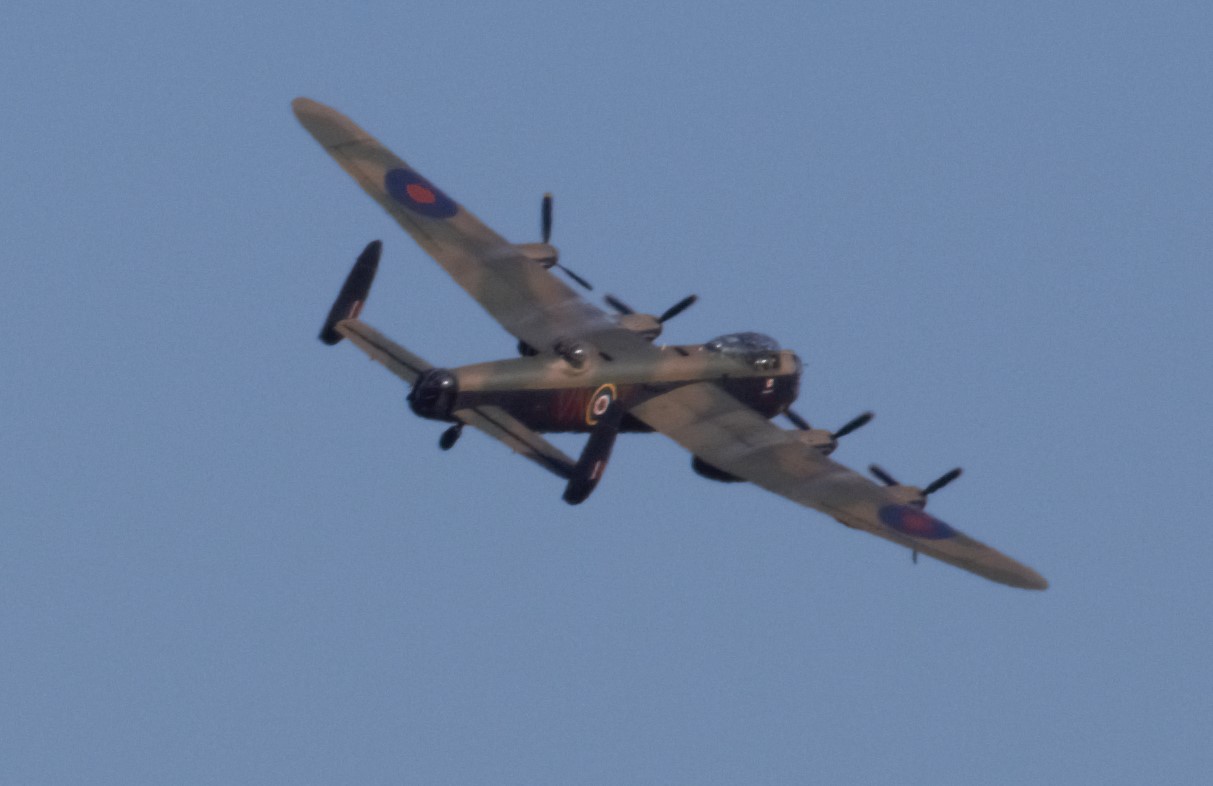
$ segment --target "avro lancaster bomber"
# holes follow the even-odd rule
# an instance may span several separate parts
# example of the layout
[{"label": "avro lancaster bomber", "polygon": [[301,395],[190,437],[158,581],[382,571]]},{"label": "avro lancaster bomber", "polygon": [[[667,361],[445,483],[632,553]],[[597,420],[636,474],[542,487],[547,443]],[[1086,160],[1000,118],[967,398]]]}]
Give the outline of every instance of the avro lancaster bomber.
[{"label": "avro lancaster bomber", "polygon": [[[448,369],[433,366],[359,319],[379,263],[381,242],[371,242],[357,259],[324,324],[319,338],[329,345],[348,339],[410,386],[407,403],[416,415],[446,424],[438,446],[450,450],[468,425],[485,433],[564,480],[563,500],[576,505],[586,500],[600,481],[619,432],[660,432],[690,451],[695,472],[714,481],[751,483],[859,529],[979,575],[1017,588],[1046,589],[1047,581],[1035,571],[960,532],[925,511],[927,497],[961,475],[957,468],[922,488],[899,483],[878,466],[869,467],[879,484],[829,459],[840,438],[869,422],[866,412],[836,430],[814,428],[790,408],[797,397],[802,366],[796,354],[760,333],[735,333],[694,345],[656,345],[664,323],[695,303],[693,294],[657,316],[639,313],[614,296],[605,299],[613,314],[587,301],[555,274],[557,269],[588,290],[589,284],[560,264],[558,250],[549,243],[553,207],[550,195],[542,199],[541,243],[509,243],[341,113],[303,97],[292,103],[298,120],[326,150],[518,343],[518,357]],[[541,435],[553,432],[580,432],[589,435],[579,456],[572,459]],[[789,420],[790,429],[771,422],[777,415]]]}]

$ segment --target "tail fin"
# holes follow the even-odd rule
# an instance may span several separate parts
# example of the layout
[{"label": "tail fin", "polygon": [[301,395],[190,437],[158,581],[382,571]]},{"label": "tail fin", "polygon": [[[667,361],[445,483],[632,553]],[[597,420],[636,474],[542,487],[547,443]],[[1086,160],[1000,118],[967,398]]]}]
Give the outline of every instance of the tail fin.
[{"label": "tail fin", "polygon": [[319,335],[320,341],[331,346],[340,342],[343,336],[335,330],[336,324],[343,320],[357,317],[366,301],[376,273],[382,249],[382,241],[376,240],[368,244],[355,263],[331,309]]}]

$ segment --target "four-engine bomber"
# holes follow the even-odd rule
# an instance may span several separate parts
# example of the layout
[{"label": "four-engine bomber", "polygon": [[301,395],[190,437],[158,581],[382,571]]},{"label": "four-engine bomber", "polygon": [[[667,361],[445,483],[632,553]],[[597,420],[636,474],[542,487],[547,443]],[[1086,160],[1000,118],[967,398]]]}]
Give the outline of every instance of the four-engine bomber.
[{"label": "four-engine bomber", "polygon": [[[665,323],[696,302],[692,294],[659,315],[639,314],[616,297],[605,297],[612,314],[585,300],[552,272],[558,270],[586,290],[591,285],[560,263],[558,250],[550,244],[553,199],[547,194],[541,204],[541,242],[514,244],[504,239],[346,117],[326,106],[300,97],[293,104],[297,118],[315,139],[518,343],[518,357],[453,368],[437,368],[359,319],[378,266],[383,244],[373,241],[359,256],[321,329],[320,340],[333,345],[346,338],[410,385],[407,404],[419,416],[449,424],[438,440],[442,450],[453,448],[466,425],[480,430],[564,480],[563,499],[573,505],[585,501],[601,480],[618,433],[657,431],[689,450],[695,473],[718,482],[749,482],[864,531],[961,568],[997,582],[1028,589],[1045,589],[1048,582],[1032,569],[962,533],[925,511],[927,497],[961,475],[954,469],[923,488],[900,484],[878,466],[869,467],[881,486],[829,458],[841,438],[872,420],[866,412],[834,431],[815,428],[789,407],[799,394],[802,365],[798,356],[760,333],[733,333],[694,345],[657,345]],[[541,435],[552,431],[589,434],[578,459],[570,458]],[[784,429],[771,421],[782,414],[792,426]]]}]

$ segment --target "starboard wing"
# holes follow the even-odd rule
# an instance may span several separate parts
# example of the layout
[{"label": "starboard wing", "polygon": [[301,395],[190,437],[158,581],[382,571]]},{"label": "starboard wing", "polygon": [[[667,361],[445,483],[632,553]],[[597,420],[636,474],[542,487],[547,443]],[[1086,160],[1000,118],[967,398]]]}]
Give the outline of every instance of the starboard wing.
[{"label": "starboard wing", "polygon": [[[473,427],[498,440],[515,452],[529,459],[562,478],[568,479],[576,462],[538,434],[496,406],[479,406],[458,410],[452,414],[461,422]],[[413,384],[422,373],[433,367],[429,363],[385,336],[373,327],[357,319],[346,319],[336,324],[335,330],[360,348],[371,358],[408,383]]]},{"label": "starboard wing", "polygon": [[997,582],[1026,589],[1045,589],[1049,584],[1036,571],[965,535],[918,508],[906,505],[888,490],[827,457],[769,421],[710,382],[699,382],[659,395],[629,410],[632,415],[668,436],[711,465],[800,504],[824,512],[844,524],[868,532]]},{"label": "starboard wing", "polygon": [[618,351],[641,346],[606,313],[585,300],[543,265],[528,256],[517,246],[508,242],[341,113],[308,98],[296,98],[291,105],[300,123],[323,147],[481,306],[515,337],[540,350],[550,349],[558,342],[589,337],[596,345]]}]

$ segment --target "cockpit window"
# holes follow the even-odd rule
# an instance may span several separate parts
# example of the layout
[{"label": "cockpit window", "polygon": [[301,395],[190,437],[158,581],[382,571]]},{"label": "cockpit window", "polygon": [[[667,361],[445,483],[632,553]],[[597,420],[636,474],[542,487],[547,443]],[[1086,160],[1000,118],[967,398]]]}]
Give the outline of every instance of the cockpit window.
[{"label": "cockpit window", "polygon": [[728,353],[743,353],[757,351],[778,351],[780,347],[777,341],[769,336],[754,332],[744,332],[721,336],[706,343],[703,347],[710,351],[716,351]]},{"label": "cockpit window", "polygon": [[754,332],[742,332],[718,337],[704,344],[703,350],[722,353],[727,356],[734,356],[760,368],[773,368],[778,365],[779,343],[770,336]]}]

